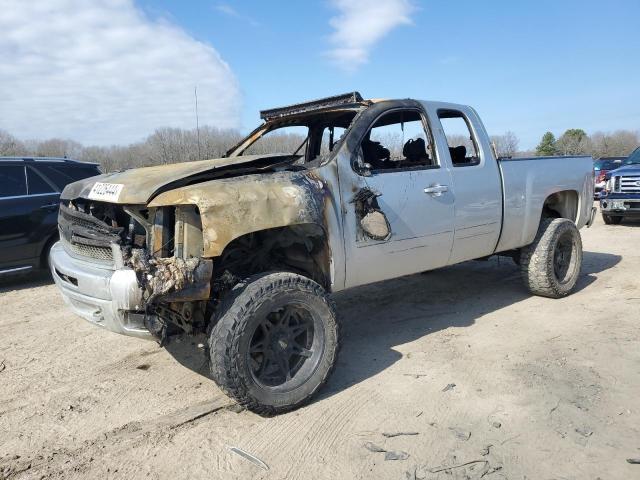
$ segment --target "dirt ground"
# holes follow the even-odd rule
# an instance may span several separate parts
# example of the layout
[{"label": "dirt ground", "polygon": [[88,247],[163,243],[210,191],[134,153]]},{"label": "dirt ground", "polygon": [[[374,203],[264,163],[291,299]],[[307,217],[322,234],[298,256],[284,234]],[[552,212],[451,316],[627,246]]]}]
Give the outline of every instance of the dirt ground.
[{"label": "dirt ground", "polygon": [[[46,276],[0,285],[0,479],[12,478],[331,479],[623,479],[640,478],[640,466],[625,461],[640,455],[640,223],[606,226],[598,219],[594,228],[582,230],[585,251],[583,272],[576,293],[560,301],[531,296],[523,289],[516,266],[507,259],[472,262],[344,292],[336,296],[344,333],[340,361],[326,388],[307,407],[270,419],[237,409],[208,378],[199,338],[182,337],[161,350],[155,343],[122,336],[98,329],[71,314]],[[233,446],[260,459],[263,467],[230,450]]]}]

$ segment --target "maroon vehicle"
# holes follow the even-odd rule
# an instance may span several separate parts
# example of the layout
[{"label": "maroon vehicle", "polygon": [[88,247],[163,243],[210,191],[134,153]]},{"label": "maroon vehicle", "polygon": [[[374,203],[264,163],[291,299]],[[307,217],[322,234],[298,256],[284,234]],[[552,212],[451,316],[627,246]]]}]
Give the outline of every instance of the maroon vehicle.
[{"label": "maroon vehicle", "polygon": [[595,183],[594,194],[595,199],[599,199],[600,193],[604,188],[606,181],[605,177],[608,172],[616,169],[622,166],[622,161],[626,159],[626,157],[612,157],[602,157],[594,162],[594,179]]}]

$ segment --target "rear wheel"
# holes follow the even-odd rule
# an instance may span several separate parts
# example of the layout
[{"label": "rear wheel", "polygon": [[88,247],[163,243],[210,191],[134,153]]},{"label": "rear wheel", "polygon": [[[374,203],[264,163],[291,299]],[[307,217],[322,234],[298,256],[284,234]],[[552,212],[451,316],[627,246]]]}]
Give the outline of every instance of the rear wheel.
[{"label": "rear wheel", "polygon": [[251,410],[263,414],[279,413],[298,407],[308,400],[326,381],[335,363],[338,346],[338,328],[334,306],[324,289],[314,281],[300,275],[285,272],[258,275],[250,278],[235,287],[226,301],[220,306],[218,321],[212,329],[209,340],[212,377],[226,393]]},{"label": "rear wheel", "polygon": [[617,225],[621,223],[623,218],[622,216],[614,216],[603,213],[602,212],[602,217],[605,224],[610,225],[610,224]]},{"label": "rear wheel", "polygon": [[554,298],[559,298],[568,295],[574,287],[579,277],[582,263],[582,246],[580,234],[574,223],[566,219],[545,219],[541,222],[534,242],[521,250],[520,265],[524,283],[533,294]]}]

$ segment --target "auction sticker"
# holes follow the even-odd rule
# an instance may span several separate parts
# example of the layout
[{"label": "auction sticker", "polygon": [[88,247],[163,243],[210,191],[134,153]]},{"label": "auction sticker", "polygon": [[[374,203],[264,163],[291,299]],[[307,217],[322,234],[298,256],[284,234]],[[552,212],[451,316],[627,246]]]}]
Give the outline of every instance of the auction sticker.
[{"label": "auction sticker", "polygon": [[96,182],[93,186],[88,196],[89,199],[95,200],[99,200],[110,201],[114,202],[118,201],[119,196],[124,186],[123,184],[116,184],[108,183]]}]

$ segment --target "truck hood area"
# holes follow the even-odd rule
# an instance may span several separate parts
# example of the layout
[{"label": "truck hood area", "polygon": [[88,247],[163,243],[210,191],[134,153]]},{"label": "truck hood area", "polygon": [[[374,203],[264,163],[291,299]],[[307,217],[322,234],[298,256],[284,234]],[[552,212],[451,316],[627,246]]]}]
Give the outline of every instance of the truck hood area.
[{"label": "truck hood area", "polygon": [[640,164],[633,164],[631,165],[627,165],[611,171],[607,172],[608,175],[613,176],[623,176],[627,175],[631,176],[640,175]]},{"label": "truck hood area", "polygon": [[111,203],[124,204],[146,204],[154,197],[169,189],[227,176],[235,176],[271,170],[276,166],[293,162],[297,158],[287,154],[271,154],[267,155],[246,155],[235,157],[204,160],[191,162],[145,167],[132,169],[100,175],[69,184],[60,195],[62,200],[72,200],[78,198],[91,198],[92,189],[96,183],[105,183],[117,186],[117,193],[110,198],[104,200]]}]

